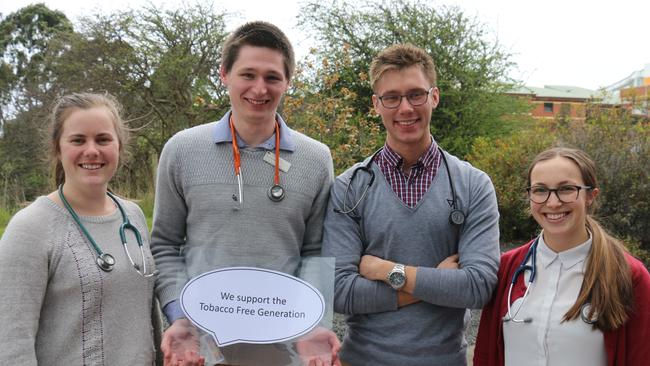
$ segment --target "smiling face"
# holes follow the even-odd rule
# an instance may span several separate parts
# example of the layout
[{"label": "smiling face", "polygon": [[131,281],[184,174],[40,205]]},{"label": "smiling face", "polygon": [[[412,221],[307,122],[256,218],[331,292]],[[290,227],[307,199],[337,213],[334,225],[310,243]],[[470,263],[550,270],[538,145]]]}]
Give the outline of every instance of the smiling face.
[{"label": "smiling face", "polygon": [[289,85],[289,78],[285,75],[284,58],[281,52],[270,48],[245,45],[240,49],[237,58],[228,72],[222,67],[220,74],[222,82],[227,87],[231,103],[233,116],[236,121],[254,124],[274,123],[277,109],[282,97]]},{"label": "smiling face", "polygon": [[120,143],[117,135],[113,116],[106,107],[94,107],[87,109],[74,108],[63,122],[61,136],[58,142],[58,151],[57,156],[61,163],[65,174],[66,189],[75,189],[79,190],[94,189],[106,191],[108,183],[117,170],[119,159]]},{"label": "smiling face", "polygon": [[[555,193],[552,193],[546,202],[541,204],[530,202],[530,207],[533,217],[543,229],[544,241],[554,250],[571,248],[582,243],[588,239],[588,233],[586,229],[586,220],[588,207],[592,204],[598,193],[598,189],[589,190],[581,189],[576,200],[570,203],[564,203],[559,200]],[[555,189],[563,185],[572,185],[583,186],[587,185],[583,178],[579,167],[572,159],[557,156],[550,159],[537,162],[530,172],[530,186]]]},{"label": "smiling face", "polygon": [[432,112],[439,103],[439,92],[437,88],[432,88],[426,102],[418,106],[411,106],[406,97],[402,98],[400,105],[394,109],[384,107],[379,99],[380,96],[395,95],[406,95],[412,93],[428,91],[432,86],[419,66],[415,65],[399,70],[389,70],[383,73],[381,77],[375,84],[375,94],[372,99],[375,110],[381,117],[387,132],[387,142],[389,146],[401,155],[421,155],[427,148],[431,142],[429,129]]}]

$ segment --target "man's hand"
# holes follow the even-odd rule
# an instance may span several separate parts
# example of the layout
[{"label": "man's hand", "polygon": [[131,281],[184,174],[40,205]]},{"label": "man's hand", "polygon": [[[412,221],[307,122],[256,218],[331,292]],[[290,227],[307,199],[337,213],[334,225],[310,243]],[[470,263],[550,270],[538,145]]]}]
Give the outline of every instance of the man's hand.
[{"label": "man's hand", "polygon": [[305,366],[342,366],[338,358],[338,354],[341,344],[334,332],[321,326],[318,326],[311,331],[296,342],[296,349],[302,361]]},{"label": "man's hand", "polygon": [[164,354],[164,366],[203,366],[205,361],[204,357],[200,356],[199,352],[200,348],[198,330],[191,324],[189,320],[183,318],[177,320],[168,328],[164,331],[161,343],[161,349]]},{"label": "man's hand", "polygon": [[459,256],[457,253],[446,258],[441,262],[439,264],[437,267],[439,269],[459,269]]},{"label": "man's hand", "polygon": [[359,274],[365,278],[369,280],[374,280],[385,281],[388,274],[392,269],[394,267],[395,263],[380,258],[372,255],[363,255],[360,262],[359,267]]}]

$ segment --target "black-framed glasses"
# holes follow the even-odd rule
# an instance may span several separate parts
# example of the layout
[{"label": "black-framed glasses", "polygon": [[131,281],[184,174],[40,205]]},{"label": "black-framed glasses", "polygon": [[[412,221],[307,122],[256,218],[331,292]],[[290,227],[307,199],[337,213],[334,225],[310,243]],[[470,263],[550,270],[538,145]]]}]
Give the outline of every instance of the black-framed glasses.
[{"label": "black-framed glasses", "polygon": [[543,186],[537,186],[527,187],[528,198],[533,202],[539,204],[546,203],[550,197],[551,193],[555,193],[559,201],[563,203],[571,203],[577,201],[581,189],[589,190],[593,188],[589,186],[571,185],[563,185],[554,189]]},{"label": "black-framed glasses", "polygon": [[379,100],[384,107],[390,109],[395,109],[399,107],[404,97],[413,107],[422,105],[426,103],[428,98],[434,87],[432,87],[427,90],[415,91],[403,95],[393,94],[386,94],[382,96],[376,95]]}]

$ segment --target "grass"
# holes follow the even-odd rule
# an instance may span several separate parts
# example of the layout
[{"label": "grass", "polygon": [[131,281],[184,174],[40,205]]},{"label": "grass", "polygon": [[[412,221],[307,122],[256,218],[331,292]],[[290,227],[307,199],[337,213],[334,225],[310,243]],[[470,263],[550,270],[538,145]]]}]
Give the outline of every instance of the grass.
[{"label": "grass", "polygon": [[0,207],[0,235],[1,237],[3,233],[5,229],[5,228],[13,214],[13,212],[7,210],[7,209]]},{"label": "grass", "polygon": [[147,223],[148,229],[150,230],[152,229],[153,219],[154,197],[153,191],[146,194],[140,199],[134,201],[139,205],[143,212],[145,216]]}]

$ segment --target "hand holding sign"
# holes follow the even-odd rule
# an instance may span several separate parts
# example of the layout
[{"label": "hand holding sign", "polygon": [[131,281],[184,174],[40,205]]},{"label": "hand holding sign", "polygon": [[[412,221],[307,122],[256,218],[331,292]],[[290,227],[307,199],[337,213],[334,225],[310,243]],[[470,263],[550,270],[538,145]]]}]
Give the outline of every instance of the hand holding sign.
[{"label": "hand holding sign", "polygon": [[164,355],[164,366],[202,366],[204,363],[204,358],[199,355],[199,345],[198,330],[186,319],[178,319],[164,332],[161,344],[161,349]]},{"label": "hand holding sign", "polygon": [[186,284],[181,294],[181,305],[185,313],[192,322],[212,335],[219,347],[237,343],[269,344],[286,341],[306,334],[320,322],[325,310],[325,302],[321,293],[310,284],[300,279],[281,272],[251,267],[231,267],[208,272],[194,278]]},{"label": "hand holding sign", "polygon": [[332,365],[337,366],[341,366],[340,360],[338,360],[338,355],[341,345],[335,333],[330,330],[323,327],[316,327],[310,332],[298,340],[296,344],[296,349],[304,364],[308,366],[327,366]]}]

